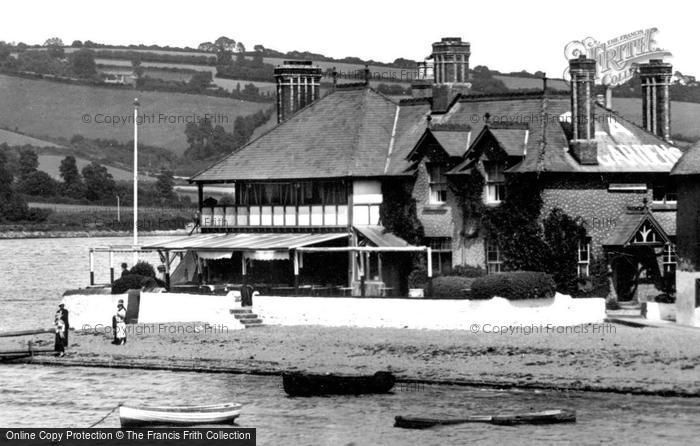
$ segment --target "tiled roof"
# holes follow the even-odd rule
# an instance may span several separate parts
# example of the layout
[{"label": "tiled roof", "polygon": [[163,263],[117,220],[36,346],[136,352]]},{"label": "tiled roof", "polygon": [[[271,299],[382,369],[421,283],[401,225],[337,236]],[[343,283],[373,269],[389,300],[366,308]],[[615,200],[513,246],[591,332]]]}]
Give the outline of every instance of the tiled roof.
[{"label": "tiled roof", "polygon": [[[671,229],[665,227],[655,218],[663,214],[672,214],[670,213],[657,213],[653,214],[646,212],[634,213],[623,214],[620,218],[614,229],[603,242],[603,245],[612,246],[626,246],[633,238],[638,230],[642,225],[647,220],[655,227],[661,230],[667,236],[675,235],[675,221],[673,226],[674,227],[673,234],[668,233],[665,229]],[[670,220],[664,216],[664,219],[670,227]],[[673,213],[675,219],[675,213]]]},{"label": "tiled roof", "polygon": [[341,89],[317,101],[295,114],[291,118],[194,177],[194,181],[248,180],[342,177],[352,176],[361,177],[383,175],[398,104],[368,88],[351,89]]},{"label": "tiled roof", "polygon": [[437,131],[432,131],[433,135],[446,152],[451,156],[460,157],[466,153],[468,147],[470,136],[469,131],[447,131],[443,130]]},{"label": "tiled roof", "polygon": [[671,172],[672,175],[700,175],[700,143],[697,143],[686,150]]},{"label": "tiled roof", "polygon": [[[194,181],[252,180],[310,178],[370,177],[412,174],[415,163],[407,158],[427,127],[427,117],[430,113],[430,101],[412,99],[397,103],[369,88],[361,87],[337,90],[300,111],[286,121],[194,177]],[[679,150],[606,108],[596,104],[596,139],[598,143],[598,165],[581,165],[569,152],[568,124],[560,122],[570,116],[570,99],[568,94],[531,92],[458,97],[447,112],[432,115],[431,125],[435,130],[435,136],[446,151],[455,156],[462,156],[469,137],[469,127],[473,135],[479,135],[487,122],[500,145],[511,155],[526,155],[520,163],[511,168],[509,172],[669,172],[681,154]],[[678,172],[688,172],[699,164],[700,148],[689,155],[688,162],[679,163]]]},{"label": "tiled roof", "polygon": [[495,138],[503,150],[510,156],[523,156],[526,148],[526,138],[529,130],[512,128],[508,129],[490,128],[489,130]]}]

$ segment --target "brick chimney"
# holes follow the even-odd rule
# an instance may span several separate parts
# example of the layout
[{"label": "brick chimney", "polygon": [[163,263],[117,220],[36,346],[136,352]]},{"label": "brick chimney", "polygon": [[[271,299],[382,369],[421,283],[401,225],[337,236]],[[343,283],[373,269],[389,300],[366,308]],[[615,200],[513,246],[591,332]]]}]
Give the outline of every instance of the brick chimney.
[{"label": "brick chimney", "polygon": [[596,61],[588,58],[584,55],[578,57],[569,61],[571,80],[572,140],[570,141],[571,153],[580,164],[589,165],[598,164],[597,155],[597,144],[595,138],[595,100],[593,93],[596,70]]},{"label": "brick chimney", "polygon": [[283,65],[275,67],[274,74],[277,86],[277,117],[278,123],[283,122],[296,112],[319,98],[320,94],[320,82],[322,75],[322,70],[319,66],[314,66],[312,61],[284,61]]},{"label": "brick chimney", "polygon": [[642,112],[643,122],[643,127],[647,130],[662,138],[667,142],[671,142],[671,115],[669,91],[672,74],[672,65],[661,60],[657,59],[653,59],[648,62],[639,66],[639,72],[642,89],[642,100],[643,108]]},{"label": "brick chimney", "polygon": [[433,111],[444,112],[457,94],[462,93],[468,93],[470,89],[468,85],[469,71],[470,43],[464,42],[458,37],[443,37],[440,42],[432,43],[433,51],[430,57],[433,61],[433,74],[434,78],[432,95],[433,101]]}]

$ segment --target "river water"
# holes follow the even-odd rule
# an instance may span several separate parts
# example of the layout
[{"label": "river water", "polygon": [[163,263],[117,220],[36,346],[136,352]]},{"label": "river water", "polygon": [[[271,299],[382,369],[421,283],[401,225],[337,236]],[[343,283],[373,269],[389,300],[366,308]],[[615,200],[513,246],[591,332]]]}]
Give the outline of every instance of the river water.
[{"label": "river water", "polygon": [[[691,444],[700,437],[700,401],[692,398],[669,398],[581,392],[565,392],[480,389],[454,386],[398,385],[392,394],[360,397],[287,398],[281,388],[281,378],[244,375],[0,364],[0,427],[86,427],[99,420],[120,402],[157,405],[210,404],[232,401],[245,405],[237,425],[257,428],[258,445],[338,445],[551,444]],[[87,247],[129,243],[129,239],[103,238],[78,239],[36,239],[0,241],[0,247],[5,255],[2,271],[0,329],[22,329],[50,325],[56,305],[65,289],[83,286],[88,282]],[[571,425],[504,427],[484,424],[449,426],[420,431],[393,428],[393,417],[397,415],[450,416],[532,409],[569,408],[578,411],[578,423]],[[96,258],[97,282],[108,280],[107,258]],[[119,422],[115,412],[101,426],[118,428]],[[131,265],[130,255],[123,258]]]}]

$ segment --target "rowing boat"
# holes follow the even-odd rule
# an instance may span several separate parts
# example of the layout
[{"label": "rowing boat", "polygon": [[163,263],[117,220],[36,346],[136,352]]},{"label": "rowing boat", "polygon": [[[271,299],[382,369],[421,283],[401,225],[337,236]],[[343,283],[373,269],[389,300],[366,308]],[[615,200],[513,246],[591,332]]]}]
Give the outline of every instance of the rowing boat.
[{"label": "rowing boat", "polygon": [[234,403],[202,406],[186,406],[138,407],[120,406],[119,411],[121,427],[158,426],[189,426],[219,424],[231,424],[240,414],[241,405]]},{"label": "rowing boat", "polygon": [[576,413],[572,410],[546,410],[546,411],[523,413],[517,414],[489,415],[473,415],[457,419],[443,419],[416,417],[407,417],[399,416],[395,417],[395,422],[394,427],[417,429],[423,429],[441,425],[450,425],[479,422],[488,423],[496,425],[537,424],[547,424],[574,423],[576,420]]},{"label": "rowing boat", "polygon": [[286,393],[291,396],[311,396],[334,395],[353,395],[383,393],[389,392],[394,385],[396,379],[393,374],[386,372],[377,372],[373,375],[357,376],[348,376],[325,374],[310,374],[295,372],[295,373],[283,373],[283,386]]}]

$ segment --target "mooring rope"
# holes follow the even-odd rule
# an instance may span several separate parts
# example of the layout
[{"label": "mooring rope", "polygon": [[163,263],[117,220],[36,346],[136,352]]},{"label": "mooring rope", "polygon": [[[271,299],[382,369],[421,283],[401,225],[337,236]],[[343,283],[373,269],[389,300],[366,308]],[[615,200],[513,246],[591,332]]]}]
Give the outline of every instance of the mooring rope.
[{"label": "mooring rope", "polygon": [[123,402],[120,402],[117,406],[111,409],[110,412],[105,415],[105,416],[95,423],[94,423],[87,428],[92,428],[98,425],[108,418],[113,412],[122,406]]}]

